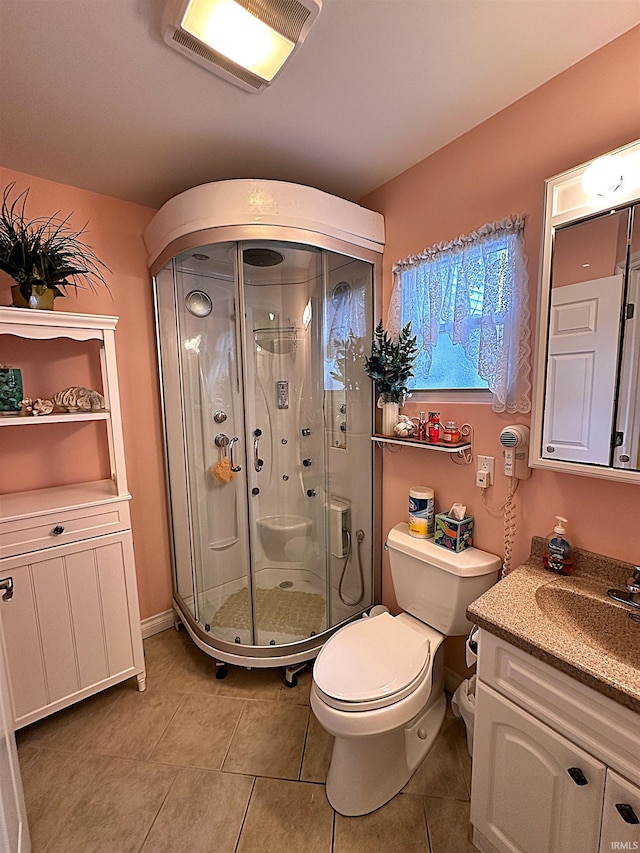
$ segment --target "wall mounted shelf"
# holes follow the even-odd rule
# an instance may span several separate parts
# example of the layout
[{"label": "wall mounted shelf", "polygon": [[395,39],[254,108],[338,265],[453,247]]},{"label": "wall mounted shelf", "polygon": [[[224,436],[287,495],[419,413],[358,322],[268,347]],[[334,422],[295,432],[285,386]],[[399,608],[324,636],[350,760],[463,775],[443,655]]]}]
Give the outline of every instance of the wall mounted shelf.
[{"label": "wall mounted shelf", "polygon": [[98,411],[70,413],[43,414],[38,416],[26,415],[4,416],[0,417],[0,426],[23,425],[46,422],[49,423],[62,423],[72,421],[84,421],[107,420],[111,417],[110,412],[103,410]]},{"label": "wall mounted shelf", "polygon": [[458,457],[464,460],[464,464],[470,464],[473,457],[473,428],[468,424],[463,424],[460,429],[461,434],[469,439],[455,444],[441,441],[434,443],[413,438],[402,438],[378,434],[372,435],[371,440],[375,442],[378,446],[382,448],[386,445],[408,446],[425,450],[454,454]]}]

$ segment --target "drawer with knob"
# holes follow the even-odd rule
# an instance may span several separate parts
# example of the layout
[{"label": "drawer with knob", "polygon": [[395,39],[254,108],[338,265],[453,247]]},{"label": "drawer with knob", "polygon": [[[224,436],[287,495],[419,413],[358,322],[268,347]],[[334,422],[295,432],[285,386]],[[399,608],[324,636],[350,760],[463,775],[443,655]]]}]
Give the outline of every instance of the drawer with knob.
[{"label": "drawer with knob", "polygon": [[79,541],[89,538],[124,531],[130,529],[130,513],[127,499],[104,504],[51,511],[27,517],[0,521],[0,558],[5,558]]}]

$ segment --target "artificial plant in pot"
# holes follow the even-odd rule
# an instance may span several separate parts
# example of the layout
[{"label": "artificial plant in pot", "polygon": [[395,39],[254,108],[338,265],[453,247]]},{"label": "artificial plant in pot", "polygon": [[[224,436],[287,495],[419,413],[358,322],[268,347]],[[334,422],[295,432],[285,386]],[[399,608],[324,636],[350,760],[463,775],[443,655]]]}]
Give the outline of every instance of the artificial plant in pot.
[{"label": "artificial plant in pot", "polygon": [[407,382],[413,375],[413,370],[418,349],[416,337],[411,335],[411,324],[409,323],[401,330],[395,342],[389,335],[380,321],[375,330],[373,339],[371,356],[365,359],[365,371],[374,382],[379,395],[378,404],[383,406],[383,435],[394,435],[393,429],[397,422],[399,408],[404,402],[408,393]]},{"label": "artificial plant in pot", "polygon": [[110,270],[81,239],[86,230],[86,225],[75,231],[69,224],[69,216],[62,219],[55,215],[26,220],[25,210],[29,189],[10,199],[15,186],[13,181],[4,189],[0,214],[0,268],[17,282],[12,288],[13,303],[14,307],[53,309],[55,297],[66,295],[67,290],[87,287],[94,292],[99,285],[109,289],[102,272]]}]

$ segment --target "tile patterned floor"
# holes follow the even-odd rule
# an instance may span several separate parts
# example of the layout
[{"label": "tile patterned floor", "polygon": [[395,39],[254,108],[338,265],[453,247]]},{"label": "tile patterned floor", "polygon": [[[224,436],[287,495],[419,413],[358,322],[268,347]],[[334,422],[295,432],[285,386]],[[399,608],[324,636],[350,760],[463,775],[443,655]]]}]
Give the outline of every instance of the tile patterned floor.
[{"label": "tile patterned floor", "polygon": [[428,757],[402,792],[376,813],[349,819],[333,812],[323,791],[333,742],[316,721],[309,707],[310,671],[301,672],[297,689],[286,688],[281,670],[247,670],[230,667],[226,680],[215,680],[215,664],[181,632],[172,629],[145,640],[148,691],[138,694],[135,678],[18,732],[18,749],[34,853],[334,853],[475,853],[468,839],[470,768],[463,723],[448,712],[441,734]]}]

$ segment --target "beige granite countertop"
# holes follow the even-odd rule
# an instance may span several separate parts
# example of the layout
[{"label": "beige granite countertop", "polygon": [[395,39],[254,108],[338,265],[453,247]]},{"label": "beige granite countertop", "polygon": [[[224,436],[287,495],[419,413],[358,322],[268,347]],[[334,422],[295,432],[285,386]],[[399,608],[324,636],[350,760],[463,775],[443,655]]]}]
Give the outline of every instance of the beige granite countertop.
[{"label": "beige granite countertop", "polygon": [[640,623],[628,618],[630,607],[617,604],[605,595],[609,587],[624,589],[633,566],[576,548],[574,572],[566,578],[546,571],[542,563],[543,538],[533,537],[531,554],[526,561],[470,605],[466,614],[472,622],[640,714]]}]

